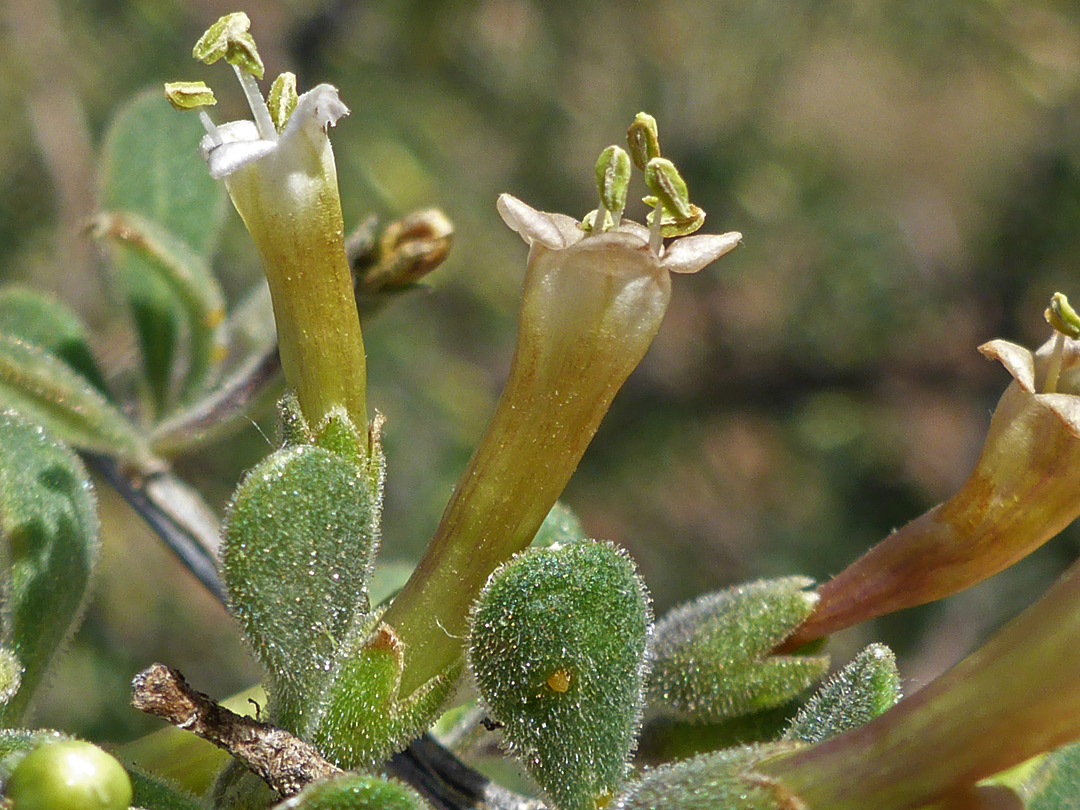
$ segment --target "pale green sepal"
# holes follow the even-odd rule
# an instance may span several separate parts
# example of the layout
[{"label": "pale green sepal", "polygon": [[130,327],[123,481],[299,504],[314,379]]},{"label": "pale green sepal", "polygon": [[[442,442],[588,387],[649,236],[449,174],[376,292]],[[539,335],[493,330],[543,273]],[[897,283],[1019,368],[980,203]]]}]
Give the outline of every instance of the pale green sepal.
[{"label": "pale green sepal", "polygon": [[629,787],[613,806],[611,810],[806,810],[806,805],[774,778],[757,772],[755,767],[764,760],[791,750],[796,746],[792,742],[724,750],[648,771]]},{"label": "pale green sepal", "polygon": [[356,773],[346,773],[310,785],[297,795],[275,806],[274,810],[430,810],[430,806],[411,788],[399,782],[373,775]]},{"label": "pale green sepal", "polygon": [[366,436],[361,436],[354,425],[347,412],[343,407],[338,407],[331,410],[324,422],[319,427],[316,433],[315,444],[344,457],[357,464],[363,464],[365,459]]},{"label": "pale green sepal", "polygon": [[82,375],[107,398],[109,393],[103,376],[90,350],[89,333],[80,318],[64,304],[35,290],[17,286],[8,286],[0,290],[0,333],[11,335],[41,347],[65,362]]},{"label": "pale green sepal", "polygon": [[1,723],[11,726],[22,718],[49,665],[81,621],[92,575],[99,553],[99,527],[93,491],[86,471],[78,457],[40,428],[13,412],[0,412],[0,552],[3,556],[2,583],[2,644],[15,655],[23,669],[20,687],[0,710]]},{"label": "pale green sepal", "polygon": [[1024,800],[1025,810],[1075,810],[1080,792],[1080,741],[1058,749],[1044,757],[1035,771],[1018,790]]},{"label": "pale green sepal", "polygon": [[546,548],[557,545],[563,545],[585,540],[586,536],[584,528],[579,518],[569,507],[560,501],[556,503],[548,514],[533,540],[531,548]]},{"label": "pale green sepal", "polygon": [[494,571],[476,602],[470,619],[469,662],[479,691],[491,717],[504,725],[504,741],[558,810],[594,810],[608,802],[621,787],[639,727],[646,666],[645,647],[652,620],[648,594],[627,553],[608,543],[582,542],[542,549],[528,549]]},{"label": "pale green sepal", "polygon": [[822,685],[795,717],[784,734],[784,738],[808,742],[818,742],[867,723],[893,706],[901,697],[900,679],[894,654],[886,645],[875,643],[864,649],[839,672]]},{"label": "pale green sepal", "polygon": [[192,55],[197,60],[209,65],[224,57],[230,64],[240,67],[260,79],[264,76],[264,67],[253,39],[249,32],[250,20],[245,12],[235,12],[223,16],[210,26],[194,46]]},{"label": "pale green sepal", "polygon": [[186,366],[176,399],[180,402],[187,402],[207,388],[214,380],[220,366],[226,355],[224,322],[225,316],[224,296],[210,268],[207,258],[189,246],[167,229],[136,213],[124,211],[111,211],[99,214],[93,222],[92,231],[97,237],[108,241],[114,252],[114,260],[118,267],[141,267],[165,285],[178,307],[182,322],[181,326],[186,342]]},{"label": "pale green sepal", "polygon": [[344,769],[374,768],[392,754],[404,749],[408,742],[421,734],[435,721],[457,681],[461,666],[455,666],[415,690],[403,701],[400,696],[400,684],[404,661],[402,644],[392,629],[375,618],[368,628],[362,628],[353,636],[358,642],[343,646],[329,685],[319,702],[317,722],[311,726],[310,738],[323,755]]},{"label": "pale green sepal", "polygon": [[124,415],[114,406],[83,376],[66,363],[42,348],[6,334],[0,334],[0,409],[14,408],[28,418],[45,426],[58,438],[79,449],[106,454],[138,463],[146,461],[149,455],[144,438]]},{"label": "pale green sepal", "polygon": [[268,671],[275,723],[297,733],[311,710],[312,696],[321,692],[339,655],[347,631],[368,612],[367,585],[378,543],[377,523],[365,469],[333,452],[310,444],[281,448],[250,471],[236,490],[228,515],[223,544],[223,568],[234,611],[255,652]]},{"label": "pale green sepal", "polygon": [[730,717],[753,713],[784,704],[818,682],[828,672],[828,655],[771,655],[771,651],[800,625],[812,611],[818,600],[816,593],[804,590],[812,581],[802,577],[790,577],[774,580],[763,580],[708,594],[670,612],[657,624],[653,649],[653,671],[648,690],[650,710],[690,722],[715,723]]},{"label": "pale green sepal", "polygon": [[298,98],[296,74],[289,72],[283,72],[272,83],[267,99],[267,106],[276,130],[279,134],[283,131],[297,104]]}]

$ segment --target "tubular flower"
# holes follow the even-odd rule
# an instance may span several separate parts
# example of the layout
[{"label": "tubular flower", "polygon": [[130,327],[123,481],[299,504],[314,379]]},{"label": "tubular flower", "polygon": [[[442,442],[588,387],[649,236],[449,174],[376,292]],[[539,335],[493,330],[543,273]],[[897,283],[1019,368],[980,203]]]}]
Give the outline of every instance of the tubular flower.
[{"label": "tubular flower", "polygon": [[[209,63],[223,57],[232,64],[252,110],[252,118],[215,126],[204,112],[199,112],[207,132],[199,147],[213,177],[224,181],[234,205],[256,243],[271,291],[283,368],[289,386],[295,390],[306,417],[314,426],[323,422],[332,409],[344,407],[357,425],[366,425],[365,356],[344,243],[344,232],[334,159],[327,130],[349,112],[333,86],[321,84],[297,98],[293,74],[283,74],[273,83],[268,106],[255,83],[263,68],[247,30],[247,15],[231,14],[217,21],[195,47],[195,57]],[[189,107],[212,103],[212,93],[197,83],[166,85],[166,93],[176,106]]]},{"label": "tubular flower", "polygon": [[[455,660],[461,646],[445,640],[466,633],[468,609],[493,568],[528,545],[574,471],[620,386],[642,359],[657,332],[671,296],[670,272],[695,273],[735,247],[742,237],[737,233],[685,237],[664,246],[646,227],[621,219],[621,210],[607,210],[601,176],[601,209],[585,224],[564,215],[540,212],[505,193],[496,204],[503,219],[530,247],[511,371],[493,416],[444,513],[433,540],[410,581],[383,618],[406,644],[406,669],[401,690],[407,694]],[[610,223],[606,230],[594,227],[596,221]],[[431,634],[427,628],[438,625],[442,632]]]},{"label": "tubular flower", "polygon": [[890,535],[820,588],[820,606],[784,648],[788,648],[887,613],[939,599],[971,586],[1014,564],[1050,539],[1080,515],[1080,341],[1060,332],[1035,352],[1000,339],[979,347],[984,356],[1001,362],[1014,378],[1001,398],[991,420],[984,447],[971,476],[953,497]]}]

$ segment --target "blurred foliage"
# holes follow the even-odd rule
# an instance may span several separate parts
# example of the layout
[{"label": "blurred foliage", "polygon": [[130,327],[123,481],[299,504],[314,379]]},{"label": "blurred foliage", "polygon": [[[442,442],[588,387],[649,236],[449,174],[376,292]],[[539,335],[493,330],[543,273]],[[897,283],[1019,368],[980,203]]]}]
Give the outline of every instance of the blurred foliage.
[{"label": "blurred foliage", "polygon": [[[539,208],[580,215],[594,207],[591,164],[642,108],[659,118],[666,153],[676,159],[712,231],[740,229],[745,244],[713,271],[677,280],[669,316],[649,356],[618,398],[566,495],[590,535],[627,545],[655,596],[658,614],[699,592],[750,579],[791,574],[826,578],[894,527],[951,493],[970,469],[1005,375],[974,351],[992,337],[1042,342],[1042,308],[1055,288],[1071,294],[1080,242],[1080,6],[1052,0],[957,0],[879,5],[843,0],[610,3],[526,0],[317,2],[255,0],[245,5],[270,73],[294,69],[303,89],[330,80],[354,112],[333,131],[347,223],[439,205],[458,226],[451,259],[432,279],[433,290],[389,309],[367,332],[371,405],[386,414],[385,446],[389,463],[384,557],[407,560],[421,551],[486,421],[508,368],[525,250],[494,213],[495,195],[507,190]],[[104,124],[134,92],[166,80],[211,78],[188,58],[194,40],[227,6],[205,0],[9,0],[1,10],[0,155],[0,281],[33,284],[74,307],[96,329],[93,348],[106,377],[123,380],[136,360],[130,325],[117,322],[100,256],[79,231],[99,203],[92,179]],[[102,494],[105,547],[99,596],[39,718],[90,738],[135,736],[149,725],[125,706],[126,681],[141,665],[163,655],[207,691],[222,694],[244,687],[257,675],[226,618],[114,497]],[[1076,554],[1078,533],[1073,529],[1022,564],[960,597],[846,634],[833,651],[844,661],[873,636],[896,648],[904,677],[926,681],[1029,600]],[[220,507],[243,471],[269,451],[270,419],[179,463],[179,470]],[[231,211],[216,269],[231,307],[259,276],[252,246]],[[242,110],[237,93],[214,109],[219,121]]]}]

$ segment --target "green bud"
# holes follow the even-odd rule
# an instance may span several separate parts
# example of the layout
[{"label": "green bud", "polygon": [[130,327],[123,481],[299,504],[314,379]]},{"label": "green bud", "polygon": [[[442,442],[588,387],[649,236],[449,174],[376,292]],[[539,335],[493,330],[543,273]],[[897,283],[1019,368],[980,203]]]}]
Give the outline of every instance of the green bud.
[{"label": "green bud", "polygon": [[631,785],[614,806],[612,810],[800,810],[806,806],[776,779],[757,772],[756,767],[762,761],[792,749],[792,744],[774,744],[724,750],[647,771],[641,779]]},{"label": "green bud", "polygon": [[658,139],[658,131],[656,119],[652,116],[640,111],[630,126],[627,133],[627,141],[630,155],[635,166],[640,170],[644,171],[648,162],[661,155]]},{"label": "green bud", "polygon": [[315,440],[317,445],[353,461],[359,465],[363,465],[367,459],[365,451],[366,443],[365,438],[357,429],[344,408],[339,407],[331,410],[319,428]]},{"label": "green bud", "polygon": [[1055,292],[1048,307],[1043,314],[1047,321],[1057,332],[1070,338],[1080,338],[1080,317],[1070,305],[1066,296],[1060,292]]},{"label": "green bud", "polygon": [[596,181],[601,202],[614,219],[619,219],[625,209],[631,173],[631,161],[627,152],[614,144],[603,150],[595,166]]},{"label": "green bud", "polygon": [[812,611],[818,600],[816,593],[804,590],[812,581],[800,576],[767,581],[763,580],[706,595],[669,613],[656,627],[653,651],[653,671],[649,687],[650,705],[662,713],[689,722],[711,723],[780,706],[812,686],[828,672],[828,655],[772,655],[772,650],[793,632]]},{"label": "green bud", "polygon": [[297,82],[295,74],[290,72],[284,72],[277,77],[272,84],[267,99],[267,104],[271,118],[278,133],[283,131],[298,102]]},{"label": "green bud", "polygon": [[894,655],[888,647],[882,644],[871,644],[857,655],[853,660],[821,687],[798,713],[783,736],[788,739],[815,743],[864,724],[891,708],[901,697],[899,676]]},{"label": "green bud", "polygon": [[229,63],[259,79],[264,76],[264,68],[253,38],[249,32],[250,20],[244,12],[236,12],[223,16],[209,27],[193,48],[193,57],[197,60],[209,65],[224,57]]},{"label": "green bud", "polygon": [[5,787],[5,794],[12,810],[126,810],[132,798],[131,782],[122,765],[113,757],[91,744],[73,739],[43,744],[25,756],[13,770]]},{"label": "green bud", "polygon": [[179,82],[168,82],[163,85],[166,98],[175,109],[180,110],[194,109],[199,107],[215,105],[217,101],[212,90],[203,81],[183,81]]},{"label": "green bud", "polygon": [[611,799],[622,783],[640,719],[645,667],[645,641],[652,618],[646,590],[631,560],[623,551],[608,543],[583,542],[525,551],[493,573],[475,605],[471,618],[469,660],[481,695],[492,718],[504,724],[505,740],[558,810],[595,810]]}]

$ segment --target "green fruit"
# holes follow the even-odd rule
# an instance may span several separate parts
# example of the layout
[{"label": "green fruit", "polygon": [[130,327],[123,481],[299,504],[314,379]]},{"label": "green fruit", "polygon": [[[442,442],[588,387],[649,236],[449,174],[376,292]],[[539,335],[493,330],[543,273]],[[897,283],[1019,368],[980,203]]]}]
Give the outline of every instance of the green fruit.
[{"label": "green fruit", "polygon": [[131,782],[122,765],[114,758],[95,746],[81,741],[67,740],[43,744],[25,756],[13,770],[6,786],[6,795],[11,803],[12,810],[126,810],[132,798]]}]

